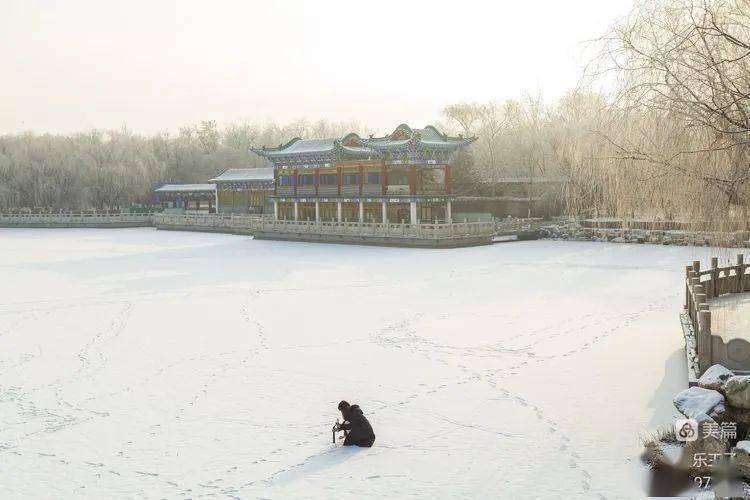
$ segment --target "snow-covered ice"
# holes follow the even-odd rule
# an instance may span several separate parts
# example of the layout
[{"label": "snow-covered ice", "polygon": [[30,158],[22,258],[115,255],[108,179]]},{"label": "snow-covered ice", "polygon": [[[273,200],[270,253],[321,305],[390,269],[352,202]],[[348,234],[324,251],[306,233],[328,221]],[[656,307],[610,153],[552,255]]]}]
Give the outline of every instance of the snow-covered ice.
[{"label": "snow-covered ice", "polygon": [[[717,254],[706,248],[541,241],[452,250],[403,249],[257,241],[241,236],[156,231],[151,229],[85,230],[0,230],[0,239],[0,498],[166,498],[207,496],[257,498],[384,496],[399,497],[631,498],[644,496],[639,438],[644,431],[669,424],[678,416],[671,399],[687,385],[679,317],[684,292],[682,282],[685,264]],[[330,430],[342,398],[360,404],[378,436],[372,449],[332,447]]]},{"label": "snow-covered ice", "polygon": [[710,304],[712,320],[712,333],[721,336],[727,342],[734,338],[741,338],[750,341],[750,294],[745,293],[741,294],[728,294],[711,300]]}]

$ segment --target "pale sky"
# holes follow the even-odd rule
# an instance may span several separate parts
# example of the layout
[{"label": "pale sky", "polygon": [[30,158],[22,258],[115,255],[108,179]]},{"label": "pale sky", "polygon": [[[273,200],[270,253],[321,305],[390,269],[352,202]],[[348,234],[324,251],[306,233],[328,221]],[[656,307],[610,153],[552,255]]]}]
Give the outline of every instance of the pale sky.
[{"label": "pale sky", "polygon": [[160,1],[0,0],[0,134],[31,130],[42,132],[69,132],[94,128],[127,128],[148,134],[206,120],[286,123],[299,118],[356,121],[376,131],[389,131],[402,121],[418,127],[438,120],[443,106],[454,102],[500,100],[538,92],[551,101],[578,83],[585,58],[583,42],[602,34],[616,19],[626,14],[633,0],[397,1],[384,0],[348,1]]}]

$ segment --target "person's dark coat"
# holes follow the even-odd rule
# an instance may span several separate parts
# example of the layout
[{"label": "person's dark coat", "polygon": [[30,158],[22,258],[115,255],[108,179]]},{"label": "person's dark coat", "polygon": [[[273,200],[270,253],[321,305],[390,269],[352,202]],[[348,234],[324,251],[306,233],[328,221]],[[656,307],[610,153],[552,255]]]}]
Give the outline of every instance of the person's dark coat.
[{"label": "person's dark coat", "polygon": [[340,428],[348,432],[343,444],[346,446],[354,445],[364,447],[370,447],[374,444],[375,436],[373,430],[369,422],[358,405],[351,405],[344,416],[346,421]]}]

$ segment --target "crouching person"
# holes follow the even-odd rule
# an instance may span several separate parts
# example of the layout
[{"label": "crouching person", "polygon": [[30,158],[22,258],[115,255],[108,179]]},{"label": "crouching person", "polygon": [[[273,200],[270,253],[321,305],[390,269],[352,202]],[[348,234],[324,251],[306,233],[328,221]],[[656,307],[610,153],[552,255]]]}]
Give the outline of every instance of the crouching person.
[{"label": "crouching person", "polygon": [[375,436],[373,430],[369,422],[358,405],[351,405],[345,401],[341,401],[338,406],[339,409],[345,422],[339,425],[339,430],[345,431],[346,436],[344,442],[344,446],[351,446],[370,447],[374,444]]}]

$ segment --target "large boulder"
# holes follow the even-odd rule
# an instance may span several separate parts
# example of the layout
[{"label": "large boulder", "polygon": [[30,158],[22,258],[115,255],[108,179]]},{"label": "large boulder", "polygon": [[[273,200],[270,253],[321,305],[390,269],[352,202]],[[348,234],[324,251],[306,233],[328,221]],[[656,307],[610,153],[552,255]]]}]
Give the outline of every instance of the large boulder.
[{"label": "large boulder", "polygon": [[750,478],[750,441],[739,441],[732,449],[732,462],[743,478]]},{"label": "large boulder", "polygon": [[737,408],[750,409],[750,376],[733,376],[727,380],[724,386],[724,391],[728,404]]},{"label": "large boulder", "polygon": [[722,420],[729,422],[734,422],[743,427],[744,428],[750,428],[750,409],[737,408],[727,404],[725,413]]},{"label": "large boulder", "polygon": [[725,412],[725,397],[717,391],[696,386],[685,390],[679,393],[673,400],[675,407],[686,417],[695,419],[700,422],[706,420],[706,416],[712,419],[719,419]]},{"label": "large boulder", "polygon": [[728,379],[734,376],[734,373],[730,370],[719,364],[715,364],[706,370],[706,372],[698,379],[698,386],[703,388],[710,389],[722,392],[724,391],[724,387]]},{"label": "large boulder", "polygon": [[[718,424],[705,414],[701,414],[698,419],[699,425],[697,440],[686,442],[680,457],[680,464],[685,470],[689,470],[694,474],[709,474],[713,471],[715,457],[722,457],[730,450],[730,444],[719,435],[711,431],[711,425],[715,428]],[[705,458],[707,460],[697,461],[695,460],[697,456]]]}]

